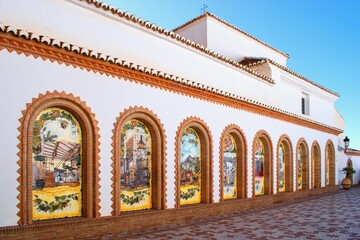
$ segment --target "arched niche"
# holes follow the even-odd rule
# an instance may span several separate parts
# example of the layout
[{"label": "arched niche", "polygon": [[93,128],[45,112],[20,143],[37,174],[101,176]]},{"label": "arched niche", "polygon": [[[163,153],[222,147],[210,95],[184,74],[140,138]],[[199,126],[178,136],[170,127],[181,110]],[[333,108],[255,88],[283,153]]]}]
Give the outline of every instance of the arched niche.
[{"label": "arched niche", "polygon": [[272,148],[272,143],[268,134],[266,131],[261,130],[255,135],[252,148],[253,154],[253,196],[269,195],[273,195],[273,172],[272,161],[273,157]]},{"label": "arched niche", "polygon": [[195,117],[189,117],[182,122],[178,128],[176,136],[175,148],[176,152],[175,156],[176,162],[176,190],[175,188],[176,207],[178,208],[184,205],[202,203],[213,203],[213,197],[212,193],[213,189],[212,150],[212,143],[211,134],[205,122],[199,118]]},{"label": "arched niche", "polygon": [[158,118],[153,112],[146,108],[140,107],[132,107],[121,113],[114,124],[113,137],[113,192],[113,215],[118,215],[124,212],[148,209],[156,209],[158,210],[165,209],[166,189],[166,178],[165,174],[166,168],[166,157],[165,152],[166,138],[163,126]]},{"label": "arched niche", "polygon": [[231,124],[226,127],[223,131],[221,136],[220,149],[220,201],[223,201],[227,199],[242,199],[247,198],[247,172],[246,157],[247,155],[246,140],[242,131],[237,125]]},{"label": "arched niche", "polygon": [[293,153],[291,141],[287,135],[282,135],[279,139],[277,146],[277,192],[291,192],[293,189]]}]

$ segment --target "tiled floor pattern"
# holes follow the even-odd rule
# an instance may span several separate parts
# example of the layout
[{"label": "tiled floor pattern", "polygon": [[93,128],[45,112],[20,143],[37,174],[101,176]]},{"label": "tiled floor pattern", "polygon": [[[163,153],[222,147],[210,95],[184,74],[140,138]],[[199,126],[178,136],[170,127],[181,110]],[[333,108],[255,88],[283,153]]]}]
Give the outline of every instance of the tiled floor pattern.
[{"label": "tiled floor pattern", "polygon": [[304,199],[296,202],[274,204],[270,206],[230,214],[226,214],[214,217],[175,224],[161,226],[156,228],[123,233],[111,233],[107,235],[91,238],[95,240],[122,239],[179,239],[183,240],[194,239],[296,239],[360,239],[360,188],[353,188],[348,191],[342,190],[329,195]]}]

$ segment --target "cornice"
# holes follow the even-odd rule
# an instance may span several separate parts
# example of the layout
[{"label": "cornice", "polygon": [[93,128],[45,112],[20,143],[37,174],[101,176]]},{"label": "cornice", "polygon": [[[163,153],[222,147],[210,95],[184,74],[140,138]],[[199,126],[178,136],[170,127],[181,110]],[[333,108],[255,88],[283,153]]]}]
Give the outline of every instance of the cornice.
[{"label": "cornice", "polygon": [[349,149],[345,151],[345,155],[348,156],[360,156],[360,150],[350,149]]},{"label": "cornice", "polygon": [[142,66],[82,47],[77,46],[64,42],[16,29],[0,24],[0,50],[6,49],[10,52],[14,51],[18,54],[23,54],[46,60],[54,61],[85,70],[107,75],[144,85],[153,87],[221,105],[288,122],[313,129],[332,134],[337,135],[343,132],[343,130],[314,121],[275,107],[245,98],[241,96],[195,82],[173,75]]},{"label": "cornice", "polygon": [[271,64],[294,76],[295,76],[314,86],[323,90],[337,97],[339,97],[341,96],[337,93],[324,87],[309,79],[297,73],[278,63],[270,59],[266,58],[262,59],[259,60],[259,61],[248,64],[247,66],[250,68],[254,66],[264,64],[266,63]]}]

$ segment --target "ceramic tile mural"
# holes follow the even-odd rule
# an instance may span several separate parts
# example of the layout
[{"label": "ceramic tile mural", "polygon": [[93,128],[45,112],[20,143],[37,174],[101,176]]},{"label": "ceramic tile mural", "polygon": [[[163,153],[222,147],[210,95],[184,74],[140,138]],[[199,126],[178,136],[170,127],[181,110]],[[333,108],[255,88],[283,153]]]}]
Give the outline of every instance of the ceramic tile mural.
[{"label": "ceramic tile mural", "polygon": [[56,108],[50,108],[40,112],[35,121],[33,127],[33,137],[32,146],[33,150],[32,171],[32,218],[34,221],[39,220],[81,216],[82,212],[81,170],[82,164],[81,154],[82,134],[80,126],[78,122],[73,115],[64,109]]},{"label": "ceramic tile mural", "polygon": [[327,149],[325,153],[325,159],[326,163],[325,164],[326,168],[325,177],[326,185],[329,185],[330,183],[329,177],[330,175],[329,176],[330,172],[329,173],[330,169],[330,165],[329,152],[328,153],[329,149]]},{"label": "ceramic tile mural", "polygon": [[186,128],[182,134],[181,142],[180,175],[180,204],[192,204],[201,202],[201,160],[201,146],[199,137],[195,130],[191,128]]},{"label": "ceramic tile mural", "polygon": [[300,191],[302,188],[302,170],[303,166],[302,161],[302,152],[301,147],[298,147],[297,161],[298,163],[298,169],[297,186]]},{"label": "ceramic tile mural", "polygon": [[279,192],[285,192],[285,152],[284,145],[281,143],[278,150],[278,167],[279,169],[278,174],[279,184],[278,189],[279,187]]},{"label": "ceramic tile mural", "polygon": [[224,161],[223,164],[223,177],[224,175],[223,183],[223,187],[224,191],[223,195],[224,199],[229,199],[236,198],[237,196],[237,190],[236,181],[237,183],[236,174],[236,166],[237,152],[235,139],[229,134],[225,137],[225,139],[223,143],[224,147],[223,156]]},{"label": "ceramic tile mural", "polygon": [[265,193],[264,184],[264,147],[263,143],[259,138],[256,142],[255,149],[255,167],[254,165],[255,171],[255,195],[262,195]]},{"label": "ceramic tile mural", "polygon": [[137,120],[130,120],[123,126],[121,137],[121,157],[120,155],[121,162],[120,166],[121,168],[120,172],[121,176],[120,197],[120,211],[130,211],[146,209],[152,209],[151,173],[152,159],[151,160],[152,142],[150,133],[145,124]]}]

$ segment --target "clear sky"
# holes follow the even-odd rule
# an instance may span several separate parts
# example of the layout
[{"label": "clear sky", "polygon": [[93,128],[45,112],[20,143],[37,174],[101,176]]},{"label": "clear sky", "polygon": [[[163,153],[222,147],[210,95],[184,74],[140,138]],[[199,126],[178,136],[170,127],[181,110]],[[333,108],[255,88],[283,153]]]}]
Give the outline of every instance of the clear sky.
[{"label": "clear sky", "polygon": [[198,16],[202,13],[201,9],[205,3],[209,7],[205,9],[211,13],[283,52],[289,54],[288,68],[331,90],[340,94],[340,99],[334,104],[347,123],[345,133],[350,139],[350,148],[360,149],[360,0],[242,0],[180,0],[176,1],[166,0],[106,0],[105,2],[164,28],[170,30]]}]

